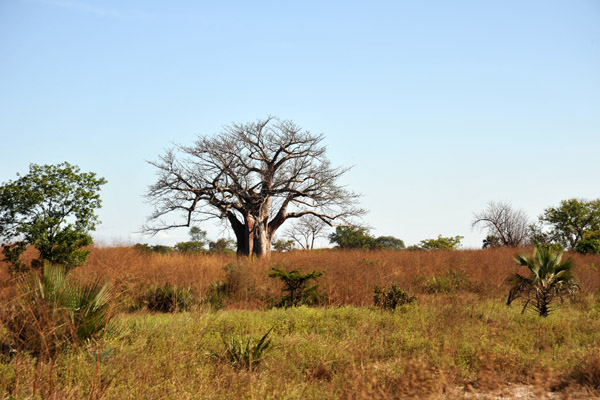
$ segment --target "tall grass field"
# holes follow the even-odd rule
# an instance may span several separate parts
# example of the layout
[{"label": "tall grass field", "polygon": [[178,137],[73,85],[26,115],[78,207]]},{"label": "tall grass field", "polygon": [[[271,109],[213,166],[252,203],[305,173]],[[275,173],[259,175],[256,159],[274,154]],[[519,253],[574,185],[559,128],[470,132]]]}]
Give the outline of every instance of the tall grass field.
[{"label": "tall grass field", "polygon": [[[555,301],[551,314],[544,319],[518,301],[506,307],[510,275],[528,272],[513,260],[517,253],[531,256],[533,249],[498,249],[447,251],[351,251],[323,250],[274,253],[269,260],[246,259],[223,255],[145,254],[132,247],[92,247],[87,264],[72,271],[72,279],[109,281],[113,297],[109,321],[98,336],[65,347],[49,358],[17,349],[6,326],[0,326],[0,399],[447,399],[589,399],[600,398],[600,256],[565,253],[575,261],[574,271],[581,289],[575,300]],[[308,306],[276,308],[286,288],[282,280],[268,277],[273,266],[286,271],[325,271],[312,285],[318,285],[318,298]],[[0,264],[0,312],[5,313],[18,301],[18,281],[9,275],[6,264]],[[389,288],[393,284],[414,300],[390,309],[374,303],[375,288]],[[38,335],[50,334],[42,328]]]}]

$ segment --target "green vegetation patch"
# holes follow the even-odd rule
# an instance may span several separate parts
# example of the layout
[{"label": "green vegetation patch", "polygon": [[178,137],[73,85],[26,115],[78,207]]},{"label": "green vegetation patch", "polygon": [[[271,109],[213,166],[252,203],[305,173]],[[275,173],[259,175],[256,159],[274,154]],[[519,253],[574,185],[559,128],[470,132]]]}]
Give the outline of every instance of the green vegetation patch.
[{"label": "green vegetation patch", "polygon": [[[592,305],[566,304],[545,319],[502,305],[501,299],[472,301],[468,298],[435,296],[406,307],[385,311],[374,307],[310,308],[305,306],[257,311],[186,312],[174,314],[139,313],[117,316],[102,346],[82,346],[62,351],[51,368],[24,355],[3,358],[0,370],[0,392],[19,398],[48,396],[50,389],[59,399],[89,397],[92,390],[101,391],[106,399],[136,398],[277,399],[297,398],[320,399],[340,398],[353,393],[380,393],[382,399],[397,396],[425,397],[462,385],[478,387],[503,385],[508,382],[530,384],[541,374],[546,377],[548,391],[552,384],[564,391],[571,384],[581,384],[593,391],[598,382],[597,349],[600,345],[600,320]],[[251,368],[242,368],[228,356],[226,343],[239,340],[238,354],[245,357],[245,345],[269,344],[259,355],[260,363],[253,363]],[[96,365],[99,378],[94,380]]]}]

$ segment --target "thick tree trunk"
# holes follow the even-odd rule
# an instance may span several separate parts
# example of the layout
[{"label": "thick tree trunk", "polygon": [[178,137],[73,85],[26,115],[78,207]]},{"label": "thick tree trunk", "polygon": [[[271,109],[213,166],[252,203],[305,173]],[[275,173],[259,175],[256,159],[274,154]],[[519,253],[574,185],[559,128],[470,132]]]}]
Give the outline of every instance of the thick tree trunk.
[{"label": "thick tree trunk", "polygon": [[236,236],[237,246],[237,252],[238,256],[245,256],[254,255],[260,258],[268,258],[271,253],[271,243],[274,232],[268,225],[267,219],[261,223],[257,222],[253,217],[249,216],[245,218],[243,223],[236,218],[234,214],[230,213],[228,219],[233,230]]}]

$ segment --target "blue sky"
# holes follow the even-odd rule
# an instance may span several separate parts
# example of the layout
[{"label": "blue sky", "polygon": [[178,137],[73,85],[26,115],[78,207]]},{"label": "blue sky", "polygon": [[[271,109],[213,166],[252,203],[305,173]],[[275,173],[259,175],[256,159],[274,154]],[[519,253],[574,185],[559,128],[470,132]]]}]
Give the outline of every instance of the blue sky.
[{"label": "blue sky", "polygon": [[[188,238],[185,228],[149,239],[135,235],[151,210],[142,196],[155,177],[153,167],[147,164],[173,143],[190,144],[198,134],[213,134],[231,122],[247,122],[270,115],[290,119],[311,132],[325,134],[330,159],[337,165],[355,165],[342,182],[363,195],[362,205],[371,211],[364,219],[375,235],[394,235],[409,244],[431,237],[463,235],[465,247],[479,247],[485,233],[470,230],[471,216],[489,201],[507,201],[536,218],[544,209],[570,197],[600,198],[600,1],[345,1],[261,2],[34,0],[0,0],[0,183],[27,172],[29,163],[47,164],[67,161],[107,178],[96,239],[106,244],[144,242],[170,244]],[[219,225],[202,225],[213,238],[225,234]]]}]

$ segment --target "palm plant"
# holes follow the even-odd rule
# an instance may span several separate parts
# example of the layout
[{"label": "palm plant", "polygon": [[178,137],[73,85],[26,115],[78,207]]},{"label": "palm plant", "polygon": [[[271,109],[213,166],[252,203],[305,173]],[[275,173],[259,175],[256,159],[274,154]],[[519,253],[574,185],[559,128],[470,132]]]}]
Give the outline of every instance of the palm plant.
[{"label": "palm plant", "polygon": [[14,346],[35,355],[50,357],[65,345],[85,341],[102,331],[110,317],[110,307],[112,295],[108,285],[96,280],[85,282],[70,278],[63,267],[46,265],[40,275],[36,270],[21,278],[18,287],[18,297],[9,310],[1,315],[2,322],[9,331]]},{"label": "palm plant", "polygon": [[548,246],[537,245],[532,258],[520,255],[516,256],[515,261],[521,266],[526,266],[533,275],[529,278],[517,273],[509,279],[513,285],[509,293],[507,305],[511,304],[514,300],[521,297],[525,299],[525,303],[522,314],[530,303],[540,316],[547,317],[552,310],[549,306],[557,296],[562,302],[564,295],[572,298],[579,287],[572,272],[573,264],[572,258],[562,262],[562,251],[557,251]]}]

